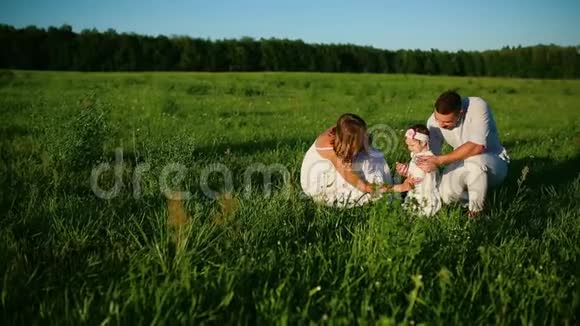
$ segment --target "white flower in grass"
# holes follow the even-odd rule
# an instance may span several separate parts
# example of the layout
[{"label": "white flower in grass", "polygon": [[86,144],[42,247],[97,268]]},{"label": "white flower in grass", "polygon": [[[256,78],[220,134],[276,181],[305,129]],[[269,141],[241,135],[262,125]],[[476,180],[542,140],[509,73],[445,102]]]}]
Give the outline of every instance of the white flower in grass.
[{"label": "white flower in grass", "polygon": [[309,291],[309,296],[312,296],[318,292],[321,291],[321,286],[319,286],[321,285],[317,286]]}]

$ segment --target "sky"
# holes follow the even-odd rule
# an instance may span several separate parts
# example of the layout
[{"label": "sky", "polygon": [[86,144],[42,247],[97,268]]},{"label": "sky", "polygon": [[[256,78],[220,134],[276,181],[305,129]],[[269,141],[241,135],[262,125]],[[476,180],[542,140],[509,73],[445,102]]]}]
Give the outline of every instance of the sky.
[{"label": "sky", "polygon": [[580,45],[580,0],[448,0],[294,0],[290,1],[262,0],[137,0],[0,0],[0,23],[20,27],[35,25],[39,27],[70,25],[78,32],[86,28],[95,28],[101,31],[112,28],[119,32],[130,32],[149,35],[182,35],[215,39],[248,37],[301,39],[310,43],[348,43],[385,49],[436,49],[452,51],[497,49],[506,46],[546,44],[571,45]]}]

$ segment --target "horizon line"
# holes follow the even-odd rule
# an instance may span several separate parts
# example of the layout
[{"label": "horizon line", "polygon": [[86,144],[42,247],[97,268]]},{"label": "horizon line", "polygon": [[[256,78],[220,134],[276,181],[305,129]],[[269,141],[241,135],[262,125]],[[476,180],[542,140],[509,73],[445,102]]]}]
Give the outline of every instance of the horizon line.
[{"label": "horizon line", "polygon": [[153,34],[131,31],[119,31],[113,27],[109,27],[105,29],[100,29],[96,27],[87,27],[83,28],[75,27],[67,23],[62,23],[60,26],[52,25],[45,26],[32,24],[22,24],[19,26],[0,22],[0,25],[8,26],[18,29],[25,29],[31,27],[48,30],[50,28],[61,28],[65,26],[71,27],[72,32],[79,34],[87,30],[92,31],[96,31],[100,33],[105,33],[111,30],[120,35],[130,35],[152,37],[163,37],[172,38],[187,37],[193,39],[199,39],[211,41],[240,41],[245,38],[255,41],[266,40],[284,40],[296,42],[302,42],[306,44],[313,45],[344,46],[353,46],[365,48],[370,48],[383,51],[390,51],[394,52],[401,51],[420,51],[431,52],[435,51],[452,53],[465,52],[476,52],[497,51],[505,49],[520,48],[531,48],[541,46],[556,46],[564,48],[577,48],[580,52],[580,44],[572,45],[573,44],[566,45],[551,43],[546,44],[542,43],[523,45],[525,44],[511,45],[505,45],[499,48],[492,48],[476,50],[468,50],[464,49],[452,50],[445,50],[434,48],[425,49],[417,48],[403,48],[393,49],[377,47],[373,45],[365,45],[354,43],[313,42],[303,40],[299,38],[295,39],[285,37],[269,36],[271,37],[243,35],[237,37],[225,38],[217,38],[198,36],[193,36],[189,34],[165,34],[159,33],[155,35]]}]

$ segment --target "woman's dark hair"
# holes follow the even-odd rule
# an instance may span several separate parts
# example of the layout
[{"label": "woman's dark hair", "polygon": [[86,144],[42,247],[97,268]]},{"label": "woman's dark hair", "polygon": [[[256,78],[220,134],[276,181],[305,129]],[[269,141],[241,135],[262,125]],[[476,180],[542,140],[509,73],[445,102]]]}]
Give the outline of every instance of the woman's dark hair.
[{"label": "woman's dark hair", "polygon": [[340,116],[334,129],[335,138],[333,142],[333,147],[337,157],[347,164],[351,164],[358,152],[366,151],[365,145],[365,141],[367,126],[364,120],[355,114],[346,113]]}]

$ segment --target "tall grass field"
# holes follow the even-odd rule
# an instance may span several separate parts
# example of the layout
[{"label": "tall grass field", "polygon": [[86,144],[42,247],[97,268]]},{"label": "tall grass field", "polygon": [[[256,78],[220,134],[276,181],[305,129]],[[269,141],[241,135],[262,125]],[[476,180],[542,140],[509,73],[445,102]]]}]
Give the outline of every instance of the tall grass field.
[{"label": "tall grass field", "polygon": [[[580,81],[442,77],[399,75],[289,73],[103,73],[0,71],[0,324],[309,324],[479,324],[572,325],[580,323]],[[435,98],[446,89],[457,89],[462,96],[481,96],[492,106],[502,142],[511,157],[508,179],[489,194],[483,215],[471,220],[460,205],[445,206],[434,218],[415,217],[402,208],[400,196],[352,209],[340,209],[318,205],[301,194],[299,175],[303,155],[319,133],[334,124],[341,113],[356,113],[382,134],[373,140],[391,166],[410,157],[403,143],[404,131],[412,123],[424,123],[432,111]]]}]

